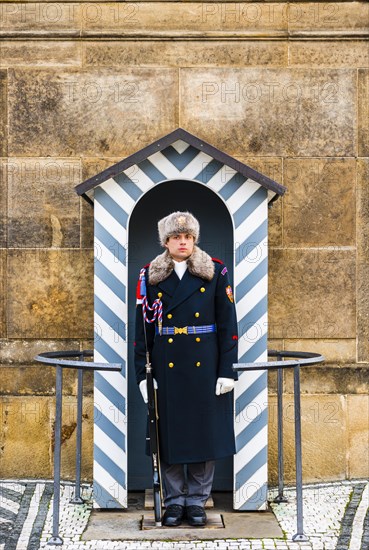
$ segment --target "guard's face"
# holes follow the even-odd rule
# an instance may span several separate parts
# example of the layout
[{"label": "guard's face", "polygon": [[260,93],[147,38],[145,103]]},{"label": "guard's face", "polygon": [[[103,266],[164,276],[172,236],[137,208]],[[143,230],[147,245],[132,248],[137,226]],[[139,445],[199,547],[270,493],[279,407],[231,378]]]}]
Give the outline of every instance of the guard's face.
[{"label": "guard's face", "polygon": [[165,245],[173,259],[177,261],[182,261],[188,258],[192,254],[194,246],[194,237],[189,234],[182,233],[169,237]]}]

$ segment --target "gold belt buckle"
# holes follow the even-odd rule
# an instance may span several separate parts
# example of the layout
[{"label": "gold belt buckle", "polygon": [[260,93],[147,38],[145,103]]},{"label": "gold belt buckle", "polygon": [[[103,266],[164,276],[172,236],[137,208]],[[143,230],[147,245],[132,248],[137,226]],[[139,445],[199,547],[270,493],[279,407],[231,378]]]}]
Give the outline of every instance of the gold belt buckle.
[{"label": "gold belt buckle", "polygon": [[189,327],[185,326],[187,327],[183,327],[177,328],[179,327],[174,327],[174,334],[184,334],[188,335],[188,331],[187,328]]}]

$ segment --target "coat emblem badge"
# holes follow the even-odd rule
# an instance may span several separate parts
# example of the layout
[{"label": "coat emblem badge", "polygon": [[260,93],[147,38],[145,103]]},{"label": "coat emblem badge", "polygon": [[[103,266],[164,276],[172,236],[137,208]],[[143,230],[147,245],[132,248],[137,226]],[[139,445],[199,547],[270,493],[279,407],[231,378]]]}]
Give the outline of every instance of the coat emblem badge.
[{"label": "coat emblem badge", "polygon": [[227,296],[231,303],[235,302],[234,301],[233,293],[232,288],[229,284],[226,288],[226,292]]}]

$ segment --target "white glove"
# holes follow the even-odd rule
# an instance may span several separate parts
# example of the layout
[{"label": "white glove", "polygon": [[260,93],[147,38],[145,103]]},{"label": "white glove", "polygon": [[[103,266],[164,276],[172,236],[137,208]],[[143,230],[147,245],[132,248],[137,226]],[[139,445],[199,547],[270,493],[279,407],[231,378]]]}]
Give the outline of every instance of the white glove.
[{"label": "white glove", "polygon": [[224,378],[220,377],[217,379],[216,388],[216,395],[224,394],[229,392],[233,390],[234,388],[235,381],[231,378]]},{"label": "white glove", "polygon": [[[148,401],[147,382],[144,378],[139,384],[139,388],[143,398],[144,402],[147,403]],[[153,381],[154,389],[157,389],[158,387],[157,381],[156,381],[154,377]]]}]

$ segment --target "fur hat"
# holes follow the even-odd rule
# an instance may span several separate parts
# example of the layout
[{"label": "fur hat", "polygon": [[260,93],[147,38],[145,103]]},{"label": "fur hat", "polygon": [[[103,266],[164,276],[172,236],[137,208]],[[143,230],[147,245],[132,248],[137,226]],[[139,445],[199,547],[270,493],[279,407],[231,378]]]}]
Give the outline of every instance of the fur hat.
[{"label": "fur hat", "polygon": [[158,224],[159,239],[162,246],[165,245],[169,237],[181,233],[193,235],[195,244],[198,242],[200,229],[198,220],[190,213],[177,211],[172,213],[159,221]]}]

